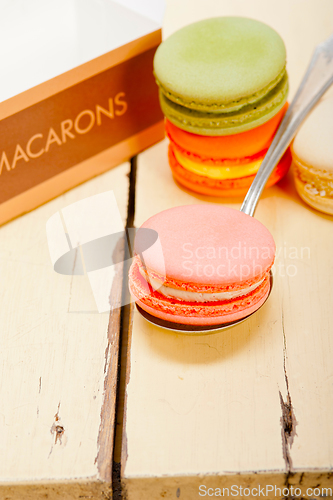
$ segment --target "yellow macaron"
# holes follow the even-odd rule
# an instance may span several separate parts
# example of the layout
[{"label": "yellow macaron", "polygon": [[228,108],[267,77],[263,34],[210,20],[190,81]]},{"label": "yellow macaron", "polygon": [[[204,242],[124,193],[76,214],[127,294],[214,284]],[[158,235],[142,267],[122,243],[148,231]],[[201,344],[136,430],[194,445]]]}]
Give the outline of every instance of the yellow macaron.
[{"label": "yellow macaron", "polygon": [[296,188],[301,198],[312,207],[325,213],[333,215],[333,96],[323,98],[305,121],[296,136],[291,149],[293,158],[294,170],[294,176]]}]

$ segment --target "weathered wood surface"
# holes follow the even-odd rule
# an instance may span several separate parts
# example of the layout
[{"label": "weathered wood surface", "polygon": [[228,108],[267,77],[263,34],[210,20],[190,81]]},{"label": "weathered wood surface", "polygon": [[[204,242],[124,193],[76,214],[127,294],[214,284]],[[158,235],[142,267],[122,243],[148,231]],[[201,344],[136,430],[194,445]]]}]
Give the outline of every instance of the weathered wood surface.
[{"label": "weathered wood surface", "polygon": [[[128,178],[129,164],[126,163],[72,190],[30,213],[0,228],[0,295],[1,299],[0,320],[1,329],[0,370],[1,385],[0,416],[0,499],[37,500],[41,498],[109,498],[111,494],[111,476],[118,351],[120,310],[98,314],[87,276],[70,276],[54,273],[50,258],[46,235],[46,222],[53,214],[74,202],[113,189],[124,224],[127,214]],[[115,274],[111,293],[112,301],[120,304],[122,284],[121,265]]]},{"label": "weathered wood surface", "polygon": [[[279,185],[269,189],[260,202],[255,216],[271,230],[277,245],[274,286],[270,299],[261,310],[246,322],[228,331],[206,336],[187,336],[164,331],[145,322],[135,310],[133,315],[126,395],[122,473],[122,484],[129,500],[151,498],[199,498],[199,486],[218,487],[269,485],[300,485],[304,498],[308,487],[333,487],[333,442],[332,415],[333,409],[332,276],[333,217],[322,215],[303,204],[296,193],[290,173]],[[244,15],[265,21],[281,34],[286,44],[292,97],[300,81],[315,45],[333,33],[333,5],[330,1],[306,2],[285,0],[277,4],[273,2],[236,0],[232,2],[208,0],[204,2],[169,1],[165,19],[164,37],[189,22],[216,15]],[[153,214],[173,206],[194,203],[220,203],[239,209],[241,202],[197,196],[180,188],[173,180],[167,162],[167,145],[166,141],[140,155],[137,176],[135,225],[139,226]]]}]

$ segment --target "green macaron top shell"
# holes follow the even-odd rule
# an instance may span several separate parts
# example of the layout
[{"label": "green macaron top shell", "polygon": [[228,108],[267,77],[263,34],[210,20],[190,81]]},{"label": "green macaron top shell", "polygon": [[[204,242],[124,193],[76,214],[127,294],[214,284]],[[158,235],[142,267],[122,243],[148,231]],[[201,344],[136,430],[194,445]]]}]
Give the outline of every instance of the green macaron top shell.
[{"label": "green macaron top shell", "polygon": [[181,106],[200,111],[233,112],[243,107],[260,100],[274,88],[285,75],[286,55],[285,47],[282,39],[273,29],[261,22],[252,19],[239,17],[220,17],[205,20],[189,25],[176,32],[160,45],[156,52],[154,60],[154,74],[162,92],[171,101]]}]

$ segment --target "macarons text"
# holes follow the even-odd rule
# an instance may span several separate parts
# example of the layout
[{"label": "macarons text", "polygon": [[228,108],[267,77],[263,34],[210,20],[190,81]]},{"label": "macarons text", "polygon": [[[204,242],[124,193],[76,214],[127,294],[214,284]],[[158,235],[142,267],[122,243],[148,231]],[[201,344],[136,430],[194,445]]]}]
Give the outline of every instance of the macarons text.
[{"label": "macarons text", "polygon": [[26,163],[47,153],[54,147],[63,145],[68,141],[73,140],[79,135],[83,135],[88,133],[96,126],[102,125],[102,120],[107,118],[112,120],[125,114],[128,108],[124,92],[118,92],[115,96],[108,99],[108,107],[103,107],[97,103],[93,109],[85,109],[78,113],[74,119],[68,118],[60,122],[59,126],[50,127],[47,134],[37,133],[31,136],[24,146],[17,143],[13,154],[8,155],[6,151],[2,152],[0,163],[0,176],[5,168],[8,172],[14,170],[20,161]]}]

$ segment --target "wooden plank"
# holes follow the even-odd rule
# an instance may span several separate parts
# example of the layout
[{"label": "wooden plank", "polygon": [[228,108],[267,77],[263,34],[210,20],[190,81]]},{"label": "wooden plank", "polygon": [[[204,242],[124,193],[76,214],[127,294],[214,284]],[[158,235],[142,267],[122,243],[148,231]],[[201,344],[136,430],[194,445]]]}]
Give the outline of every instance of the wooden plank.
[{"label": "wooden plank", "polygon": [[[275,267],[274,289],[269,300],[262,309],[246,322],[228,331],[206,336],[187,336],[164,331],[145,322],[136,310],[133,315],[125,412],[122,471],[122,484],[129,500],[160,497],[189,499],[199,498],[199,485],[215,488],[236,486],[241,499],[239,487],[275,486],[281,488],[299,485],[305,498],[311,497],[309,487],[333,487],[333,431],[329,421],[333,406],[332,387],[332,345],[329,335],[333,328],[332,311],[333,293],[329,284],[332,274],[330,248],[333,218],[321,215],[305,206],[294,191],[291,174],[287,178],[264,194],[255,215],[273,234],[278,251]],[[265,21],[281,33],[286,43],[292,96],[296,89],[315,45],[332,33],[333,3],[323,0],[316,3],[281,1],[277,10],[272,2],[236,0],[232,2],[202,2],[169,2],[165,20],[165,36],[189,22],[218,15],[244,15]],[[220,203],[238,209],[242,200],[212,199],[185,191],[173,181],[167,162],[167,141],[142,154],[139,159],[135,225],[139,226],[153,214],[173,206],[194,203]]]},{"label": "wooden plank", "polygon": [[[69,276],[55,273],[50,258],[45,229],[47,221],[53,214],[75,202],[108,190],[114,191],[121,217],[125,224],[127,212],[128,178],[129,164],[126,163],[70,191],[32,212],[0,228],[0,244],[1,348],[0,375],[1,379],[0,420],[0,497],[9,499],[70,498],[109,498],[111,494],[111,472],[118,355],[120,311],[117,307],[113,312],[98,313],[87,276]],[[111,297],[115,304],[120,304],[122,285],[122,269],[119,265],[112,284]]]},{"label": "wooden plank", "polygon": [[[279,282],[283,320],[285,371],[297,423],[294,443],[289,452],[290,468],[297,470],[316,469],[329,472],[333,470],[333,432],[331,415],[333,410],[333,344],[332,340],[333,324],[332,308],[333,304],[332,278],[333,274],[332,250],[333,244],[333,217],[321,214],[302,203],[295,190],[293,184],[284,182],[286,197],[280,205],[280,221],[278,231],[278,238],[289,251],[283,251],[279,260],[283,269],[292,275],[287,279],[281,278]],[[333,488],[333,476],[331,472],[331,485]]]}]

